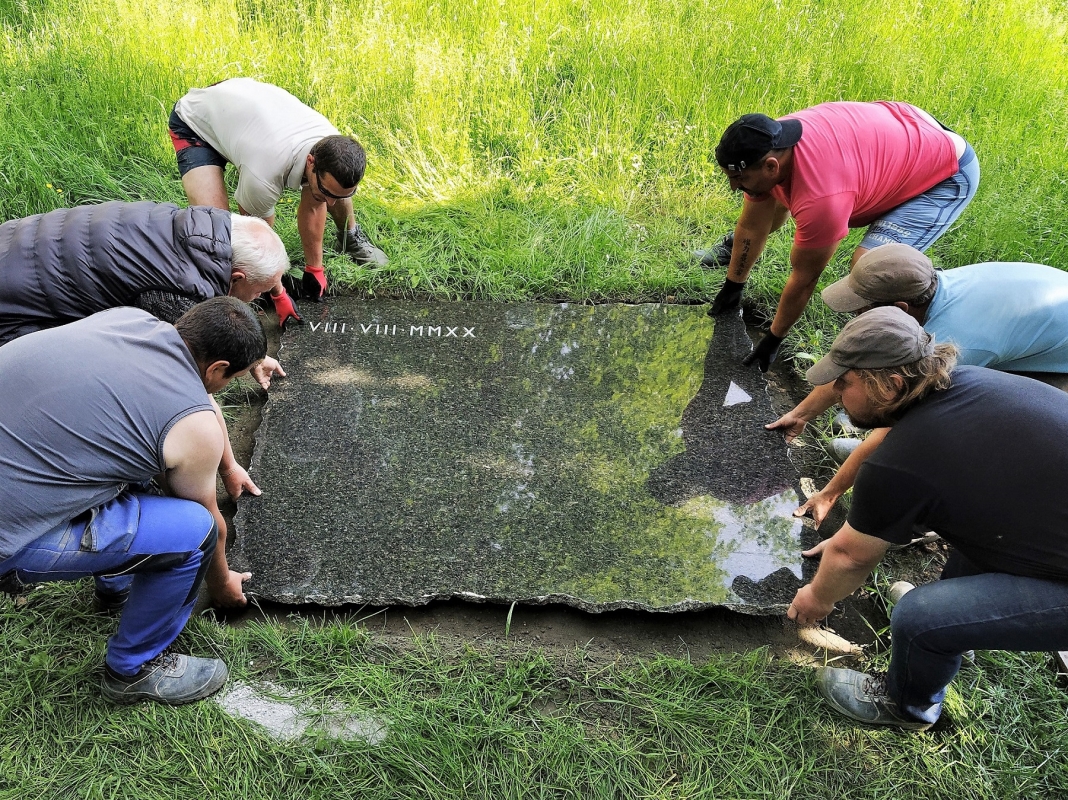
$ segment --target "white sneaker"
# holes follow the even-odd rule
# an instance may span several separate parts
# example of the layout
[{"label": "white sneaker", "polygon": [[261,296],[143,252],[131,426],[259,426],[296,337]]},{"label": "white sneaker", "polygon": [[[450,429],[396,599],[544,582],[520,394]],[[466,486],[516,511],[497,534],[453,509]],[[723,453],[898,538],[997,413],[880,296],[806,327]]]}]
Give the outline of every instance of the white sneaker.
[{"label": "white sneaker", "polygon": [[915,589],[914,585],[906,581],[897,581],[890,586],[888,593],[889,601],[892,606],[897,605],[905,594]]}]

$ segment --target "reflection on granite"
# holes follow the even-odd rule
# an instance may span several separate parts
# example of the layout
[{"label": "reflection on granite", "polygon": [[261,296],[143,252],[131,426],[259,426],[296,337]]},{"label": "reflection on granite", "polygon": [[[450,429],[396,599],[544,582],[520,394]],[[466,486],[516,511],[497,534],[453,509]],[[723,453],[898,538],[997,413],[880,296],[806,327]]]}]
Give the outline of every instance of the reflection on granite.
[{"label": "reflection on granite", "polygon": [[774,416],[762,374],[739,363],[752,346],[739,316],[710,319],[702,306],[432,304],[358,301],[341,297],[318,309],[320,317],[285,335],[280,359],[289,376],[271,389],[250,470],[264,495],[239,501],[233,563],[254,573],[247,589],[262,597],[289,603],[422,604],[438,598],[565,603],[594,612],[622,607],[678,611],[718,604],[751,613],[780,613],[801,581],[801,523],[792,517],[798,480],[781,437],[762,428]]}]

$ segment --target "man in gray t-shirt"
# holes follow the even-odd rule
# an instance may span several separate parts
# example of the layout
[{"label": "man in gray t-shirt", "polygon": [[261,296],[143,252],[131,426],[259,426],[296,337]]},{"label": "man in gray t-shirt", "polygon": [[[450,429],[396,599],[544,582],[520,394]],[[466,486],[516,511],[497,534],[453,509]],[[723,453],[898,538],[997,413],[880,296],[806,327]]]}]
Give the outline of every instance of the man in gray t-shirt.
[{"label": "man in gray t-shirt", "polygon": [[[225,164],[234,163],[239,174],[235,198],[241,213],[261,217],[273,226],[276,203],[286,189],[301,191],[296,219],[306,261],[301,293],[318,301],[327,286],[323,265],[323,237],[328,212],[338,229],[338,249],[350,255],[357,263],[381,266],[389,262],[384,252],[372,244],[356,222],[351,198],[364,174],[367,157],[357,140],[343,135],[323,116],[280,87],[246,78],[233,78],[205,88],[194,88],[176,102],[168,123],[185,192],[191,204],[228,208],[229,201],[223,178]],[[281,283],[270,292],[282,325],[290,317],[299,319]]]},{"label": "man in gray t-shirt", "polygon": [[[220,297],[198,304],[172,326],[137,308],[116,308],[66,325],[22,336],[0,350],[0,590],[17,591],[32,583],[97,576],[99,588],[114,589],[107,605],[123,609],[118,628],[108,645],[102,691],[110,700],[125,703],[148,699],[177,705],[207,697],[222,685],[228,672],[222,661],[174,654],[168,650],[186,623],[203,580],[218,606],[244,606],[242,583],[251,575],[230,571],[225,555],[226,524],[217,507],[215,477],[225,442],[209,397],[266,355],[266,339],[255,313],[236,298]],[[167,489],[164,497],[132,490],[155,477]]]}]

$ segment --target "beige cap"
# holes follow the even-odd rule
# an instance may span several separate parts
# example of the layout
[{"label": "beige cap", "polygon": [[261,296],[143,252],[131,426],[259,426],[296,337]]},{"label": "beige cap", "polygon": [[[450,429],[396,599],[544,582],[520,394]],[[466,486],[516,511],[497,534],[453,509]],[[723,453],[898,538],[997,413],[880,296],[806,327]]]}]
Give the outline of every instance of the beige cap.
[{"label": "beige cap", "polygon": [[823,385],[835,380],[852,368],[877,369],[913,363],[934,353],[934,340],[913,317],[895,306],[878,307],[856,317],[845,325],[833,343],[828,354],[806,372],[807,380],[814,385]]},{"label": "beige cap", "polygon": [[840,312],[852,312],[874,303],[908,301],[925,294],[937,281],[937,275],[929,258],[911,246],[897,243],[890,243],[873,248],[859,259],[848,276],[825,288],[821,295],[825,303],[834,310]]}]

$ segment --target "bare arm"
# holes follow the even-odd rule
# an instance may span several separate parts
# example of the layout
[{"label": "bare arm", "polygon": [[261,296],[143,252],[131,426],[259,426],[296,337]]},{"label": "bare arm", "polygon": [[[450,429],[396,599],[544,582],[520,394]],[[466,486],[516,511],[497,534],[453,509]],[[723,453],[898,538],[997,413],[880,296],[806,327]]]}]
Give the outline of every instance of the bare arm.
[{"label": "bare arm", "polygon": [[847,597],[860,587],[885,553],[888,545],[884,540],[861,533],[845,524],[832,538],[823,543],[821,563],[812,582],[798,590],[787,612],[787,616],[801,625],[811,625],[826,617],[833,609],[835,603]]},{"label": "bare arm", "polygon": [[877,448],[889,432],[890,428],[879,428],[873,430],[869,435],[851,454],[824,488],[810,497],[807,501],[794,512],[795,516],[802,516],[811,511],[813,519],[817,527],[821,524],[835,503],[854,483],[858,472],[863,463]]},{"label": "bare arm", "polygon": [[746,197],[743,201],[743,208],[735,229],[733,250],[727,273],[728,279],[741,283],[746,281],[752,268],[765,246],[776,219],[776,211],[779,205],[774,199],[754,201]]},{"label": "bare arm", "polygon": [[792,326],[800,317],[817,284],[819,278],[837,249],[837,244],[822,248],[800,248],[794,245],[791,250],[791,272],[783,291],[770,330],[773,335],[783,338]]},{"label": "bare arm", "polygon": [[302,189],[297,211],[297,226],[305,258],[305,266],[323,266],[323,237],[325,229],[327,214],[327,207],[325,203],[316,202],[312,196],[310,185],[305,185]]},{"label": "bare arm", "polygon": [[251,494],[257,496],[261,494],[261,490],[254,483],[246,470],[235,459],[229,439],[227,426],[220,407],[214,397],[210,397],[217,421],[223,436],[223,453],[218,467],[218,471],[228,494],[235,500],[246,490]]},{"label": "bare arm", "polygon": [[173,496],[199,503],[213,515],[218,529],[218,542],[207,576],[207,584],[214,602],[221,606],[243,606],[247,603],[242,590],[242,582],[250,577],[251,573],[237,573],[229,570],[226,555],[227,526],[216,503],[215,474],[223,454],[225,438],[213,411],[201,411],[186,416],[172,427],[164,442],[164,458],[167,466],[166,481],[169,491]]},{"label": "bare arm", "polygon": [[791,442],[795,438],[800,435],[808,422],[834,405],[838,402],[839,396],[833,382],[815,387],[804,400],[793,409],[774,422],[770,423],[765,426],[769,430],[782,430],[787,442]]}]

